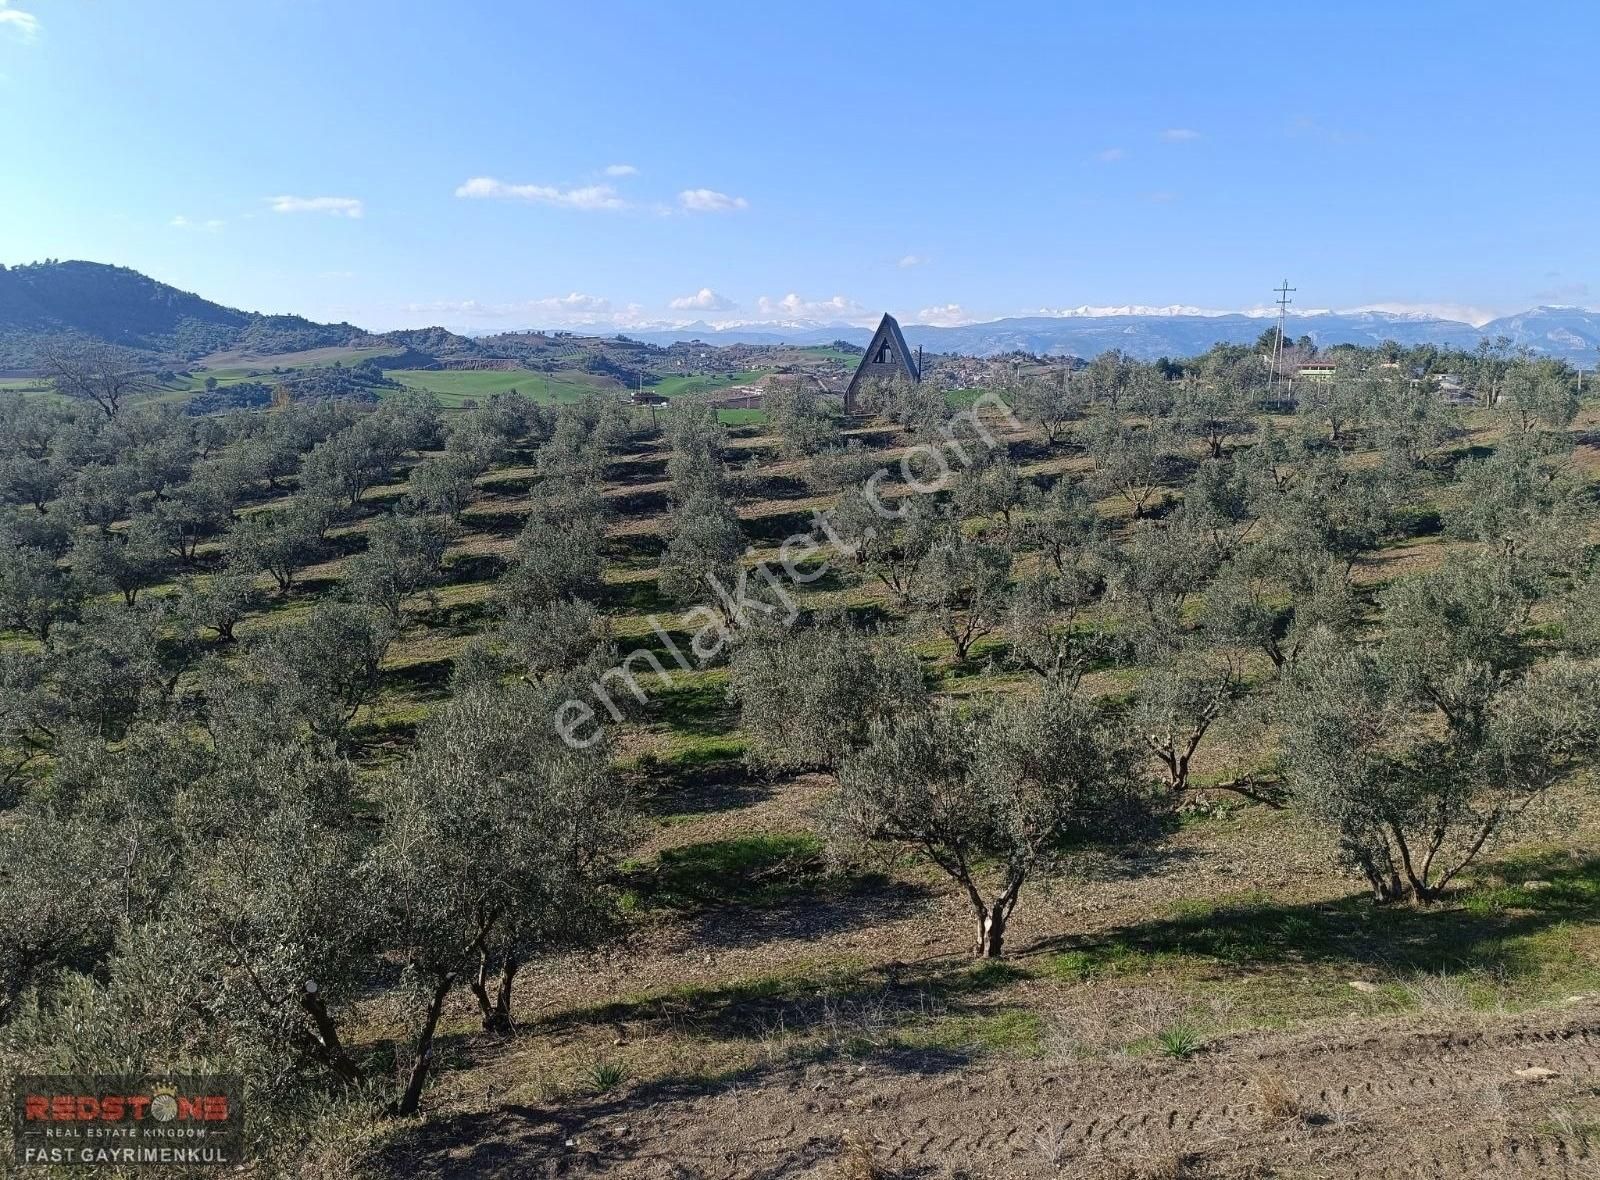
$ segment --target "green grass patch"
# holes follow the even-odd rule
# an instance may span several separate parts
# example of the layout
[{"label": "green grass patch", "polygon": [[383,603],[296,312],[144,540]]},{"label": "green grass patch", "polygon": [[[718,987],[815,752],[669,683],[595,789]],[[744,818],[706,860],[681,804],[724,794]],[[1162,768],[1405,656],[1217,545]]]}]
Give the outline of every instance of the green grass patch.
[{"label": "green grass patch", "polygon": [[623,906],[630,909],[680,909],[732,904],[762,906],[803,894],[822,893],[852,886],[859,882],[830,873],[825,863],[821,841],[810,832],[756,834],[666,849],[651,863],[629,862],[623,866],[627,892]]},{"label": "green grass patch", "polygon": [[976,1050],[986,1052],[1032,1055],[1042,1051],[1045,1030],[1044,1021],[1038,1013],[1016,1008],[981,1013],[963,1013],[935,1018],[925,1024],[899,1030],[893,1038],[896,1045],[917,1049]]},{"label": "green grass patch", "polygon": [[1174,903],[1161,916],[1049,957],[1035,971],[1068,983],[1139,980],[1177,989],[1199,1005],[1224,1000],[1241,1027],[1285,1027],[1311,1019],[1357,1011],[1521,1009],[1600,988],[1600,933],[1593,921],[1600,892],[1600,860],[1547,854],[1522,856],[1485,871],[1484,881],[1449,903],[1425,907],[1376,907],[1362,894],[1334,901],[1303,903],[1280,901],[1264,891]]}]

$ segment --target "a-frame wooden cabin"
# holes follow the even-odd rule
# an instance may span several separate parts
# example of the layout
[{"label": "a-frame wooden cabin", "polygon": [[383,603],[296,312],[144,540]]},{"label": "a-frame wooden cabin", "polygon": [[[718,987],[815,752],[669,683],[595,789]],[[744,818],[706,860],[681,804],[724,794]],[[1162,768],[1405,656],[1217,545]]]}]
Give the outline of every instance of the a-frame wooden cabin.
[{"label": "a-frame wooden cabin", "polygon": [[856,402],[860,389],[874,381],[903,380],[912,383],[920,383],[920,365],[911,355],[899,325],[892,315],[885,313],[845,393],[845,412],[851,414],[856,413]]}]

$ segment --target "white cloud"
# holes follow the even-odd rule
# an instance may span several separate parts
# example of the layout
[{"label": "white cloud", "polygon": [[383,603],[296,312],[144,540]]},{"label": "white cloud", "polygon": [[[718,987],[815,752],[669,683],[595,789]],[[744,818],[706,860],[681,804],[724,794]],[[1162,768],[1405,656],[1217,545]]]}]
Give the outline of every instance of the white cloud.
[{"label": "white cloud", "polygon": [[288,195],[266,198],[274,212],[282,214],[315,213],[324,213],[332,216],[359,219],[364,216],[364,202],[357,198],[325,196],[313,197],[303,197]]},{"label": "white cloud", "polygon": [[1169,128],[1161,132],[1160,137],[1163,141],[1170,143],[1191,142],[1202,138],[1201,133],[1192,129],[1184,128]]},{"label": "white cloud", "polygon": [[1102,150],[1096,154],[1096,159],[1100,162],[1106,163],[1115,162],[1123,159],[1127,156],[1125,150],[1119,147],[1115,147]]},{"label": "white cloud", "polygon": [[725,311],[733,308],[737,305],[731,300],[715,292],[710,287],[704,287],[694,294],[673,298],[668,305],[672,310]]},{"label": "white cloud", "polygon": [[40,27],[38,19],[31,13],[11,7],[7,0],[0,0],[0,26],[13,32],[25,41],[32,41],[36,36]]},{"label": "white cloud", "polygon": [[944,305],[925,308],[916,313],[916,322],[936,326],[954,326],[973,322],[974,317],[970,316],[959,304],[952,303]]},{"label": "white cloud", "polygon": [[902,269],[907,269],[926,264],[928,260],[926,256],[915,254],[914,253],[905,255],[899,259],[896,265]]},{"label": "white cloud", "polygon": [[616,163],[607,166],[604,170],[605,175],[618,178],[638,175],[639,169],[633,165],[625,163]]},{"label": "white cloud", "polygon": [[565,314],[580,314],[584,315],[610,311],[612,305],[610,300],[603,297],[575,292],[565,296],[553,297],[532,301],[527,305]]},{"label": "white cloud", "polygon": [[765,296],[760,297],[757,304],[760,315],[765,318],[780,317],[795,320],[833,322],[861,319],[870,315],[866,308],[852,299],[839,295],[825,300],[809,301],[792,292],[777,301]]},{"label": "white cloud", "polygon": [[168,223],[172,228],[187,229],[193,228],[213,232],[220,231],[227,223],[221,219],[209,219],[202,221],[194,221],[180,214],[174,216]]},{"label": "white cloud", "polygon": [[748,208],[748,202],[745,198],[731,195],[705,188],[683,190],[679,195],[679,203],[682,208],[691,212],[720,213],[742,210]]},{"label": "white cloud", "polygon": [[565,189],[555,186],[528,184],[512,184],[488,177],[474,177],[455,188],[455,195],[460,198],[521,200],[587,211],[625,209],[627,204],[610,185],[601,184]]}]

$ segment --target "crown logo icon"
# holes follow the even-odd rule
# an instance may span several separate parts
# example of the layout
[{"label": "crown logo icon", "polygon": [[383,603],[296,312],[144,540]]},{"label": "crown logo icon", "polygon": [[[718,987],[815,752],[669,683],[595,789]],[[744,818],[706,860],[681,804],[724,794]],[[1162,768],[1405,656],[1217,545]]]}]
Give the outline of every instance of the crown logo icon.
[{"label": "crown logo icon", "polygon": [[153,1088],[153,1095],[150,1105],[151,1116],[161,1122],[171,1122],[178,1114],[177,1089],[169,1083],[164,1083]]}]

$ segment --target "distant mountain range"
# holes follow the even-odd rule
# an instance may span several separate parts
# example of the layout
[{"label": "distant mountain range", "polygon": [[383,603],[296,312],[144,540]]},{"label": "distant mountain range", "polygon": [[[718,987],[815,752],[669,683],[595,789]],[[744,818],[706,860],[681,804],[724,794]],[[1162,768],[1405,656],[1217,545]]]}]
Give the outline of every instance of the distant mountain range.
[{"label": "distant mountain range", "polygon": [[[373,334],[351,324],[322,324],[293,315],[266,315],[225,307],[123,267],[70,260],[0,268],[0,371],[30,368],[41,344],[55,337],[78,336],[113,342],[151,355],[165,363],[187,363],[223,350],[263,356],[326,347],[387,346],[440,358],[464,359],[506,352],[442,327]],[[1202,313],[1181,308],[1115,309],[1113,313],[1040,315],[957,326],[903,325],[909,344],[934,352],[987,356],[1013,351],[1089,358],[1115,348],[1142,359],[1196,355],[1218,342],[1250,343],[1275,321],[1259,315]],[[1471,348],[1484,338],[1506,337],[1514,345],[1588,366],[1600,358],[1600,313],[1579,308],[1544,306],[1477,326],[1453,319],[1378,311],[1322,312],[1290,316],[1285,327],[1290,337],[1309,336],[1320,346],[1342,343],[1374,345],[1383,341]],[[692,323],[683,327],[627,330],[628,339],[662,345],[697,339],[708,344],[818,345],[840,339],[865,346],[872,330],[848,325],[748,325],[718,328]]]},{"label": "distant mountain range", "polygon": [[[1018,350],[1041,355],[1072,355],[1089,358],[1114,348],[1140,359],[1193,356],[1220,342],[1244,344],[1255,341],[1276,319],[1242,314],[1153,313],[1016,317],[960,326],[902,325],[909,345],[930,351],[985,356]],[[1478,326],[1451,319],[1379,311],[1329,312],[1288,316],[1285,331],[1292,338],[1308,335],[1320,346],[1344,343],[1372,346],[1390,339],[1406,346],[1426,344],[1471,349],[1484,338],[1508,337],[1514,346],[1588,365],[1595,364],[1600,343],[1600,312],[1547,305]],[[872,329],[843,325],[776,329],[755,325],[719,329],[701,324],[668,330],[630,331],[629,337],[655,344],[695,338],[709,344],[822,344],[838,339],[865,346]]]}]

